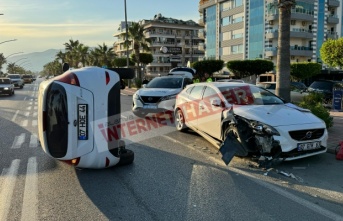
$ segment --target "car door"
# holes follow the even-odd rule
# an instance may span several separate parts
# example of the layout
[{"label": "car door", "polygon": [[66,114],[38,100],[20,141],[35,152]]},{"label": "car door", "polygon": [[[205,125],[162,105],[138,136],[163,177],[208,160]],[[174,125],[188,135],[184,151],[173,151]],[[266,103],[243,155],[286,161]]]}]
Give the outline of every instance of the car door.
[{"label": "car door", "polygon": [[182,110],[186,120],[187,124],[193,127],[197,128],[197,123],[199,111],[199,101],[201,101],[204,87],[203,85],[197,85],[193,87],[193,88],[190,92],[187,99],[187,102],[183,104]]},{"label": "car door", "polygon": [[202,98],[199,102],[199,108],[197,124],[198,129],[218,139],[220,139],[221,133],[221,125],[223,106],[222,107],[223,102],[220,98],[219,93],[216,89],[211,87],[212,86],[206,86]]}]

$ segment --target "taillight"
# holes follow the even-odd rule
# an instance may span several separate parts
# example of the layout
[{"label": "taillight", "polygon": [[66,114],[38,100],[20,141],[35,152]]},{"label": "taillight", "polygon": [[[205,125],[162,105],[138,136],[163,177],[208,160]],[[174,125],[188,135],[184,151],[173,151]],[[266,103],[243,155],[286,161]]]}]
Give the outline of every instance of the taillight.
[{"label": "taillight", "polygon": [[110,79],[109,73],[106,71],[105,70],[106,80],[106,85],[109,83]]},{"label": "taillight", "polygon": [[70,160],[60,160],[63,162],[73,166],[77,166],[79,164],[80,158],[79,156],[78,158],[77,158]]},{"label": "taillight", "polygon": [[76,74],[75,74],[71,72],[67,72],[61,75],[56,77],[55,80],[61,82],[68,84],[74,85],[76,86],[80,86],[78,78],[77,78]]}]

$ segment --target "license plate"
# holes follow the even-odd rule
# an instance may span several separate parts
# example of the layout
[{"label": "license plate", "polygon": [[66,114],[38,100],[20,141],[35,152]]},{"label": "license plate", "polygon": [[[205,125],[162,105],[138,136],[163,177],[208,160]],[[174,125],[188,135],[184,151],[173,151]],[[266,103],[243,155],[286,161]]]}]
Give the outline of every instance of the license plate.
[{"label": "license plate", "polygon": [[88,140],[88,105],[86,104],[78,104],[78,140]]},{"label": "license plate", "polygon": [[157,109],[157,106],[155,105],[144,105],[144,108],[147,109]]},{"label": "license plate", "polygon": [[298,152],[299,151],[304,151],[308,150],[319,149],[320,147],[320,142],[312,142],[308,143],[302,143],[297,145]]}]

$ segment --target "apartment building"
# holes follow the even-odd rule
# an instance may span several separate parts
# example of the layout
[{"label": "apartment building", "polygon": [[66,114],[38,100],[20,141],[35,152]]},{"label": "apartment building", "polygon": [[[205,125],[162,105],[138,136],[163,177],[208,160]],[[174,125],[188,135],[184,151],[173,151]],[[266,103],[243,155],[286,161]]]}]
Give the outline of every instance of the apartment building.
[{"label": "apartment building", "polygon": [[[204,49],[198,46],[204,44],[204,37],[199,32],[203,31],[203,26],[202,26],[191,20],[186,21],[165,17],[160,14],[156,14],[152,20],[144,19],[138,22],[144,27],[146,39],[147,38],[151,40],[151,44],[149,46],[150,52],[153,56],[153,62],[144,67],[144,72],[146,76],[151,77],[162,75],[167,75],[173,64],[177,64],[177,66],[186,66],[188,62],[195,62],[204,57]],[[122,22],[117,33],[113,35],[118,39],[114,44],[114,51],[120,56],[126,56],[127,50],[124,46],[125,37],[122,34],[126,32],[125,23]],[[181,49],[179,53],[176,54],[166,53],[160,49],[163,48],[177,48]],[[128,53],[132,54],[132,47],[130,47]]]},{"label": "apartment building", "polygon": [[[258,58],[269,59],[276,63],[278,39],[279,13],[278,14],[277,0],[199,0],[200,24],[204,25],[205,45],[205,58],[212,58],[221,59],[225,61],[240,59],[254,59]],[[320,46],[328,39],[337,39],[343,35],[342,22],[342,0],[297,0],[295,6],[291,9],[290,46],[290,62],[301,62],[305,61],[320,62]]]}]

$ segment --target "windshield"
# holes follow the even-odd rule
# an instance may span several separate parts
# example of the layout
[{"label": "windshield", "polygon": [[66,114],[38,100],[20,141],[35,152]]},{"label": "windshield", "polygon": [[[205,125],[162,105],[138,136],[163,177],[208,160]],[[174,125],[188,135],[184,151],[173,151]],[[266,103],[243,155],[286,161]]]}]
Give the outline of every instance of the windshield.
[{"label": "windshield", "polygon": [[11,84],[11,83],[10,79],[0,79],[0,84]]},{"label": "windshield", "polygon": [[150,81],[146,86],[146,88],[172,88],[170,89],[177,88],[182,88],[182,86],[183,78],[178,78],[162,77],[158,78],[158,77]]},{"label": "windshield", "polygon": [[315,89],[317,89],[327,91],[332,91],[332,89],[333,83],[331,82],[320,81],[317,81],[313,82],[310,86],[310,88]]},{"label": "windshield", "polygon": [[265,105],[284,104],[283,100],[267,90],[264,89],[253,85],[231,86],[226,86],[228,85],[222,87],[218,87],[224,97],[230,104],[243,105]]}]

